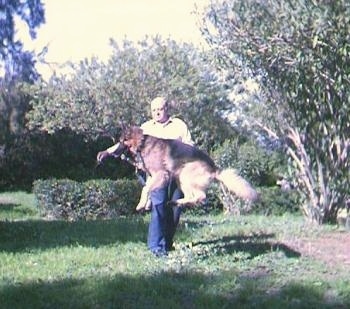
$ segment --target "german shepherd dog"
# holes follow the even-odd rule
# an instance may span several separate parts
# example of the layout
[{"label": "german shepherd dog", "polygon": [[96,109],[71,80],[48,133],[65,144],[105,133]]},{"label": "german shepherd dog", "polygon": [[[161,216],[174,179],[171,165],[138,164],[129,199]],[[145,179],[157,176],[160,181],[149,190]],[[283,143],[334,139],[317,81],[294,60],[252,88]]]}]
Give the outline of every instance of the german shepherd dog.
[{"label": "german shepherd dog", "polygon": [[136,210],[140,210],[146,207],[150,191],[162,187],[172,178],[176,180],[178,186],[184,194],[184,197],[174,202],[178,206],[193,206],[204,201],[206,197],[206,190],[211,182],[216,180],[224,184],[231,192],[244,199],[254,201],[259,197],[254,188],[244,179],[236,173],[234,169],[219,169],[208,155],[194,146],[188,145],[176,140],[158,138],[148,135],[144,135],[142,129],[135,126],[123,128],[115,154],[119,155],[126,150],[131,154],[134,165],[146,172],[148,176],[138,204]]}]

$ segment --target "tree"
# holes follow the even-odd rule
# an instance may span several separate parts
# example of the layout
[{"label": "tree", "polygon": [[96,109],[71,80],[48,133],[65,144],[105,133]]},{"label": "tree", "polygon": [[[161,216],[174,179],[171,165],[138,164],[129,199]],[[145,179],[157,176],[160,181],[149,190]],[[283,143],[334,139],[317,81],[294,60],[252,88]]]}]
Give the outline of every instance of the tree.
[{"label": "tree", "polygon": [[208,149],[215,143],[223,141],[231,129],[220,117],[220,112],[227,105],[225,90],[216,82],[217,78],[209,66],[204,64],[199,50],[190,44],[179,44],[172,40],[163,40],[159,37],[147,38],[136,44],[125,39],[121,47],[112,40],[113,53],[108,62],[104,63],[94,59],[82,61],[78,64],[71,64],[73,73],[69,76],[55,76],[47,83],[38,83],[31,87],[32,103],[33,110],[28,114],[30,128],[39,128],[50,132],[54,132],[63,128],[69,128],[75,132],[80,133],[92,138],[103,135],[110,135],[115,136],[122,123],[133,123],[139,125],[148,118],[149,102],[155,97],[161,95],[166,96],[170,99],[174,114],[179,113],[189,125],[198,144]]},{"label": "tree", "polygon": [[33,52],[25,51],[23,45],[15,36],[16,29],[15,20],[16,16],[24,20],[28,26],[31,37],[35,39],[36,33],[36,28],[40,26],[44,21],[44,10],[43,5],[40,0],[17,1],[6,0],[8,1],[0,1],[0,71],[4,74],[0,78],[0,107],[1,113],[0,118],[1,122],[0,129],[0,144],[4,143],[10,139],[11,135],[17,135],[22,133],[24,128],[24,115],[27,111],[28,105],[27,97],[21,90],[19,86],[19,82],[26,82],[33,83],[39,76],[35,68],[35,56]]},{"label": "tree", "polygon": [[32,81],[37,79],[38,75],[34,66],[35,62],[33,53],[24,50],[23,44],[15,38],[15,16],[21,18],[28,26],[30,34],[32,38],[36,38],[36,29],[45,21],[44,16],[44,8],[42,2],[38,0],[17,1],[11,0],[0,1],[0,68],[4,73],[4,80],[7,81],[17,80]]},{"label": "tree", "polygon": [[288,0],[283,1],[261,0],[226,0],[213,2],[202,14],[201,29],[207,41],[216,53],[218,66],[237,77],[240,72],[249,72],[249,76],[259,78],[261,89],[265,92],[266,101],[263,109],[260,105],[260,117],[256,116],[252,124],[258,124],[283,142],[294,165],[295,178],[305,196],[305,202],[302,208],[306,216],[313,221],[320,223],[335,221],[338,209],[343,207],[349,196],[350,175],[348,154],[350,145],[350,7],[347,0]]}]

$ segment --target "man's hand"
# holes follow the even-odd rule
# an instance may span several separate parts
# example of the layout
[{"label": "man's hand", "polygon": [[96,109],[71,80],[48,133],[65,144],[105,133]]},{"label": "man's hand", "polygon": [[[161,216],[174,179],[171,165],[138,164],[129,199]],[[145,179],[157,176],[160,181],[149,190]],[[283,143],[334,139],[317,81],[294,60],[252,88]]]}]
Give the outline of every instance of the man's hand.
[{"label": "man's hand", "polygon": [[100,151],[99,153],[98,151],[97,158],[98,163],[100,163],[109,156],[111,156],[109,155],[111,154],[106,151]]}]

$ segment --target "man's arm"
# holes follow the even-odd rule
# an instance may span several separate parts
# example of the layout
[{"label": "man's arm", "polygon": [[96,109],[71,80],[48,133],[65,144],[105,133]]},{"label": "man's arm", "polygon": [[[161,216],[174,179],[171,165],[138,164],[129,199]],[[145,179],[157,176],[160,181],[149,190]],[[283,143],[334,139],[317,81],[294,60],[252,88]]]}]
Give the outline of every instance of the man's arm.
[{"label": "man's arm", "polygon": [[191,134],[186,123],[180,119],[177,119],[178,123],[179,128],[180,126],[181,132],[181,142],[182,142],[189,145],[193,146],[194,144],[193,140],[192,139]]},{"label": "man's arm", "polygon": [[116,157],[116,158],[120,156],[122,154],[126,147],[123,145],[119,143],[116,144],[110,147],[103,151],[98,152],[97,156],[97,160],[99,163],[103,161],[105,159],[110,156]]}]

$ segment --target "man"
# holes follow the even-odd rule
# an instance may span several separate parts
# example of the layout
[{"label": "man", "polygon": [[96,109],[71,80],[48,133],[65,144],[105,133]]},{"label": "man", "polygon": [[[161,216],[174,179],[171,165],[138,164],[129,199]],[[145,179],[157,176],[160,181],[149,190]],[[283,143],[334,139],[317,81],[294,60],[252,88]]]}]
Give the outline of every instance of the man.
[{"label": "man", "polygon": [[[170,249],[171,251],[173,244],[173,238],[180,218],[181,210],[178,206],[171,207],[167,206],[169,200],[176,200],[182,197],[182,192],[176,186],[175,181],[170,180],[168,184],[161,188],[154,190],[150,193],[150,197],[152,205],[151,212],[151,217],[148,232],[147,244],[149,249],[157,256],[165,256]],[[192,138],[187,126],[180,118],[170,117],[168,101],[163,97],[156,97],[151,103],[151,111],[152,119],[141,125],[144,134],[167,139],[177,139],[185,143],[192,145]],[[98,154],[98,160],[100,161],[102,155],[111,154],[115,151],[115,147],[112,146],[105,151]]]},{"label": "man", "polygon": [[151,111],[152,119],[144,123],[141,127],[145,134],[154,136],[160,138],[173,139],[177,139],[187,144],[193,145],[192,138],[187,126],[181,119],[170,116],[168,103],[165,98],[161,97],[156,97],[151,103]]}]

